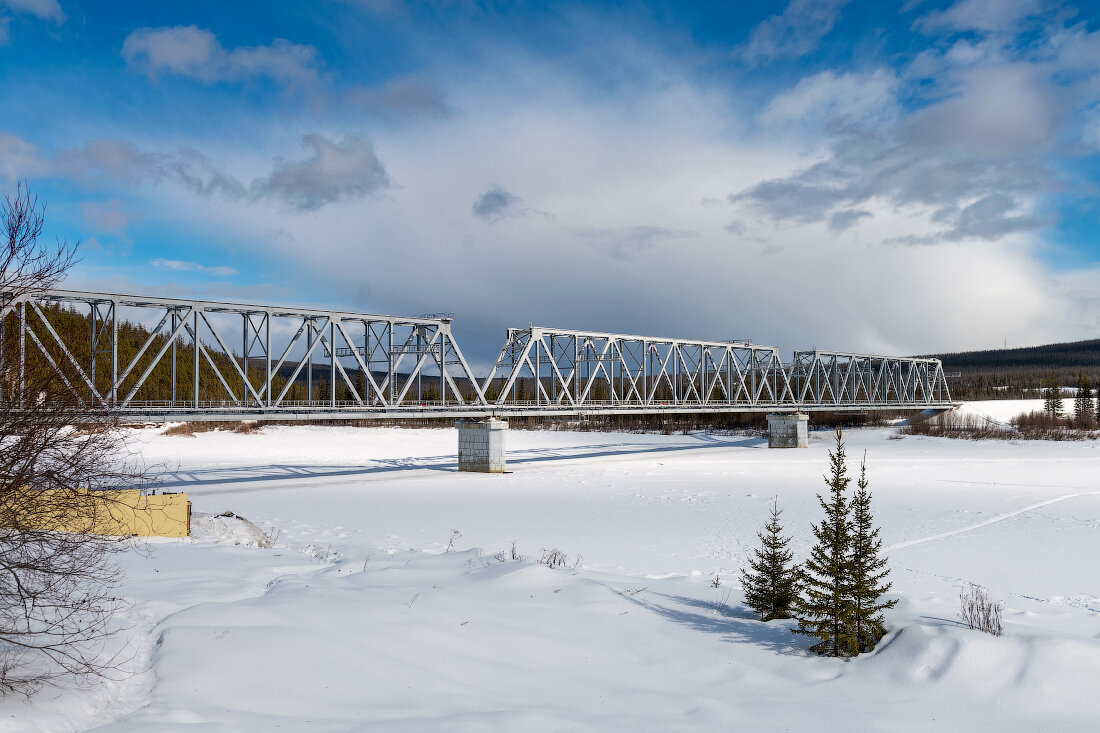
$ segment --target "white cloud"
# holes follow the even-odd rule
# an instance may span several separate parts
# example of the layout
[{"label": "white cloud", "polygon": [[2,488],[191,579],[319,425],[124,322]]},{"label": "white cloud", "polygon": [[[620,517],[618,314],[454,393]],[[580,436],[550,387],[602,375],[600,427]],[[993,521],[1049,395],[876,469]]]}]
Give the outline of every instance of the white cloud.
[{"label": "white cloud", "polygon": [[21,177],[32,177],[40,174],[43,166],[40,160],[36,146],[19,136],[0,131],[0,174],[5,182],[9,184]]},{"label": "white cloud", "polygon": [[418,116],[445,117],[453,112],[444,92],[438,82],[429,77],[417,75],[397,76],[373,87],[355,86],[349,90],[346,96],[348,102],[362,108],[379,117],[400,119]]},{"label": "white cloud", "polygon": [[791,0],[783,13],[766,19],[753,30],[747,41],[737,48],[735,56],[750,64],[759,64],[785,58],[799,58],[813,52],[823,37],[829,33],[848,0]]},{"label": "white cloud", "polygon": [[131,67],[151,77],[166,73],[190,77],[206,83],[240,81],[264,76],[287,86],[306,86],[318,80],[318,54],[313,46],[294,44],[284,39],[275,39],[270,45],[225,49],[211,31],[194,26],[158,27],[132,30],[123,43],[122,56]]},{"label": "white cloud", "polygon": [[494,185],[477,197],[472,206],[472,214],[488,222],[493,223],[508,215],[518,213],[518,205],[522,202],[520,198],[498,186]]},{"label": "white cloud", "polygon": [[236,199],[243,198],[245,191],[243,185],[232,176],[222,171],[206,156],[193,149],[184,147],[172,152],[149,151],[127,142],[103,138],[88,141],[80,147],[60,151],[52,158],[39,158],[29,165],[43,175],[69,178],[93,189],[111,183],[129,185],[145,182],[175,184],[200,195],[208,196],[214,194]]},{"label": "white cloud", "polygon": [[105,201],[85,201],[80,204],[81,214],[84,228],[99,234],[106,234],[118,236],[123,236],[128,226],[139,219],[140,215],[127,211],[124,203],[116,198]]},{"label": "white cloud", "polygon": [[945,101],[926,108],[913,115],[906,125],[905,135],[911,140],[932,147],[954,146],[965,151],[994,156],[1020,156],[1052,145],[1060,133],[1063,102],[1049,84],[1037,74],[1035,69],[1026,64],[1007,64],[975,68],[959,73],[959,92]]},{"label": "white cloud", "polygon": [[216,277],[228,277],[237,275],[238,271],[232,267],[224,266],[206,266],[192,262],[168,259],[162,259],[158,258],[150,261],[150,265],[156,268],[174,272],[194,272],[209,275]]},{"label": "white cloud", "polygon": [[914,26],[923,32],[931,33],[943,30],[992,32],[1004,32],[1016,30],[1025,19],[1039,14],[1044,10],[1045,0],[960,0],[944,11],[934,11],[918,19]]},{"label": "white cloud", "polygon": [[6,7],[15,12],[32,15],[44,20],[51,20],[58,24],[65,23],[66,15],[56,0],[0,0],[0,7]]},{"label": "white cloud", "polygon": [[373,148],[367,140],[357,135],[349,135],[340,140],[330,140],[319,134],[309,134],[302,137],[302,145],[312,150],[312,156],[303,161],[295,162],[277,161],[271,175],[253,182],[251,188],[253,196],[274,198],[301,211],[313,210],[327,204],[350,198],[355,199],[389,187],[390,181],[385,168],[375,155]]},{"label": "white cloud", "polygon": [[576,232],[578,236],[593,248],[619,260],[634,260],[657,247],[676,240],[698,236],[696,232],[680,229],[650,226],[630,226],[624,227],[586,229]]},{"label": "white cloud", "polygon": [[793,88],[774,97],[759,116],[765,124],[796,122],[817,126],[833,120],[853,120],[865,123],[883,123],[897,116],[895,96],[897,81],[893,73],[880,69],[867,73],[838,73],[830,69],[802,79]]},{"label": "white cloud", "polygon": [[369,142],[356,134],[333,140],[315,132],[302,137],[302,144],[312,150],[312,155],[303,161],[289,162],[276,157],[268,175],[255,179],[246,187],[238,177],[220,168],[207,156],[189,147],[183,147],[171,152],[150,151],[124,141],[101,138],[88,141],[80,147],[58,151],[53,157],[42,156],[34,146],[18,136],[0,133],[0,170],[9,182],[21,177],[44,177],[67,178],[94,190],[121,186],[135,186],[146,183],[173,185],[205,198],[216,197],[232,201],[275,200],[302,211],[313,210],[337,201],[360,198],[388,187],[391,183],[384,167],[375,155]]},{"label": "white cloud", "polygon": [[[436,309],[456,312],[456,333],[469,359],[492,359],[506,328],[532,322],[562,327],[714,339],[744,337],[789,348],[813,346],[912,353],[983,346],[983,333],[1025,342],[1059,330],[1072,304],[1050,284],[1033,249],[1038,246],[1029,217],[1030,199],[1014,190],[964,212],[1004,184],[1031,185],[1022,176],[938,167],[952,162],[941,157],[916,168],[893,170],[892,163],[921,159],[908,154],[899,159],[879,142],[855,134],[842,158],[856,183],[896,194],[865,196],[859,205],[833,206],[818,218],[773,220],[750,207],[730,230],[731,207],[700,204],[720,192],[745,189],[815,165],[815,159],[768,135],[729,135],[739,125],[736,92],[727,100],[688,85],[641,88],[628,99],[571,94],[567,81],[531,70],[525,82],[553,91],[521,101],[500,88],[460,90],[454,100],[466,112],[426,129],[413,126],[382,133],[387,167],[402,183],[367,203],[337,200],[321,218],[260,201],[246,210],[224,199],[212,200],[205,216],[269,261],[291,263],[303,290],[321,286],[330,304],[376,312],[416,313]],[[555,217],[504,217],[490,227],[471,214],[471,203],[486,191],[482,182],[494,180],[555,212]],[[895,236],[937,236],[957,228],[960,236],[930,248],[883,245]],[[931,217],[950,202],[958,207],[940,222]],[[287,233],[276,240],[265,235],[273,226]]]}]

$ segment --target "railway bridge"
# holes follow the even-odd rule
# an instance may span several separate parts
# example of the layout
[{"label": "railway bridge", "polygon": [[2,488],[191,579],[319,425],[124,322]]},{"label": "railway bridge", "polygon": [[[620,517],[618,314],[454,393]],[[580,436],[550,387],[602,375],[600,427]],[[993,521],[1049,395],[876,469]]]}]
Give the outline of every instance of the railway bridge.
[{"label": "railway bridge", "polygon": [[790,362],[782,362],[778,348],[744,340],[706,341],[536,327],[508,329],[506,340],[487,374],[476,376],[454,337],[448,313],[408,317],[275,306],[51,289],[0,296],[0,371],[21,387],[0,399],[24,399],[28,370],[42,370],[56,377],[86,407],[137,422],[236,420],[354,420],[388,418],[454,418],[459,423],[460,467],[481,468],[483,455],[498,456],[503,469],[503,438],[507,417],[719,413],[767,413],[771,446],[804,446],[807,415],[814,412],[860,412],[950,409],[953,405],[940,360],[821,350],[795,351]]}]

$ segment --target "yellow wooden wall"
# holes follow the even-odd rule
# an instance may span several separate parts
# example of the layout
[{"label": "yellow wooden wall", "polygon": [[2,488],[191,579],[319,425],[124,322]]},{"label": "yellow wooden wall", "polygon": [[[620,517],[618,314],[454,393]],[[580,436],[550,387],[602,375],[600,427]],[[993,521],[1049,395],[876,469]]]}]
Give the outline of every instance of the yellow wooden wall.
[{"label": "yellow wooden wall", "polygon": [[[141,536],[186,537],[190,532],[190,504],[186,493],[142,495],[138,489],[85,493],[90,498],[85,511],[59,511],[51,516],[48,510],[36,513],[31,523],[34,529],[79,532],[115,536]],[[59,502],[68,508],[80,502],[74,502],[68,497],[58,497]],[[49,495],[61,493],[54,490],[40,490],[40,494],[47,504]],[[35,501],[37,507],[43,506]]]}]

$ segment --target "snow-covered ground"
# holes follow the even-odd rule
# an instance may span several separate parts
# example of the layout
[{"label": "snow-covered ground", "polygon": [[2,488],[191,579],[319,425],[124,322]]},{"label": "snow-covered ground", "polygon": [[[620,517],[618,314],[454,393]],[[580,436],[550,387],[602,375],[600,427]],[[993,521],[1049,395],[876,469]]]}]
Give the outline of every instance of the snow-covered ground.
[{"label": "snow-covered ground", "polygon": [[[814,432],[807,450],[768,450],[764,439],[718,435],[652,435],[511,431],[508,475],[457,474],[455,431],[270,426],[255,434],[211,433],[169,438],[152,429],[134,433],[147,461],[171,466],[168,487],[188,492],[198,515],[191,540],[153,542],[151,554],[127,557],[130,630],[135,675],[86,690],[52,690],[32,699],[0,699],[0,730],[209,731],[846,730],[1097,730],[1100,711],[1100,444],[955,440],[898,436],[895,428],[852,430],[846,436],[853,469],[866,450],[875,511],[889,555],[898,606],[886,614],[891,631],[874,653],[845,661],[816,658],[786,622],[759,623],[743,606],[737,575],[776,494],[798,558],[809,549],[831,434]],[[979,583],[1006,606],[1007,636],[996,639],[956,623],[960,586]],[[550,569],[534,561],[555,547],[568,555],[568,567]],[[968,407],[1001,420],[999,404]],[[256,525],[216,516],[227,509]],[[512,543],[527,560],[511,560]]]},{"label": "snow-covered ground", "polygon": [[[1001,400],[966,402],[957,411],[962,415],[974,415],[985,419],[994,424],[1008,425],[1013,418],[1023,413],[1038,412],[1043,411],[1043,399],[1024,399],[1020,400]],[[1072,413],[1072,401],[1066,405],[1066,413]]]}]

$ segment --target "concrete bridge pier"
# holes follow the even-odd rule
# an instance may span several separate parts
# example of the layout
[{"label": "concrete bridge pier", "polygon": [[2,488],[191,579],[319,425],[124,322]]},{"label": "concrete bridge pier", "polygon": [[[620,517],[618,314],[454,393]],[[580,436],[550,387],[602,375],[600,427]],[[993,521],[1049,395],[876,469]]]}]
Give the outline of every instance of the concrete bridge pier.
[{"label": "concrete bridge pier", "polygon": [[801,413],[774,413],[767,415],[768,427],[769,448],[808,448],[808,415]]},{"label": "concrete bridge pier", "polygon": [[494,473],[504,473],[506,464],[505,439],[508,427],[507,421],[496,418],[484,419],[461,419],[456,422],[458,433],[458,459],[459,471]]}]

